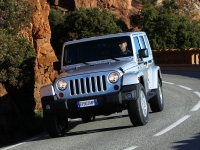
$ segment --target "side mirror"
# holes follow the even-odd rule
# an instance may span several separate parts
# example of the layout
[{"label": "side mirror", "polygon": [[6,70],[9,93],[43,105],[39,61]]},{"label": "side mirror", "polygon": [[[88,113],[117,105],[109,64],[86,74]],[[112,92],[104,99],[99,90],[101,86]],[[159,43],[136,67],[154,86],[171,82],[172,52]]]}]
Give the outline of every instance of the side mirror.
[{"label": "side mirror", "polygon": [[59,61],[55,62],[53,62],[53,66],[54,70],[60,71],[61,69],[61,62]]},{"label": "side mirror", "polygon": [[146,48],[142,49],[141,49],[137,52],[139,52],[139,56],[140,58],[144,58],[149,57],[148,53],[148,49]]}]

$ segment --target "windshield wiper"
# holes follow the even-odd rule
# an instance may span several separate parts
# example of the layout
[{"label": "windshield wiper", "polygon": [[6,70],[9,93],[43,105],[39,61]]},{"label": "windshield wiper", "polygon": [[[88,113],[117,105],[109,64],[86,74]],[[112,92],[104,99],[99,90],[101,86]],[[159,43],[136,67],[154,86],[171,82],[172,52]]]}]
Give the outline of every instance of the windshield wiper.
[{"label": "windshield wiper", "polygon": [[82,62],[83,64],[88,65],[88,63],[86,62]]},{"label": "windshield wiper", "polygon": [[112,60],[119,61],[121,61],[119,59],[113,58],[112,59]]}]

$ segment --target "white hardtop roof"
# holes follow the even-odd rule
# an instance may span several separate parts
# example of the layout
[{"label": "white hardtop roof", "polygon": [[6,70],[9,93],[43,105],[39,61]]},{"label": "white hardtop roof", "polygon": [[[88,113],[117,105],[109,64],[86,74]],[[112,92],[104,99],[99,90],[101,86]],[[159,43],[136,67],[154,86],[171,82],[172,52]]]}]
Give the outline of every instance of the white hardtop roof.
[{"label": "white hardtop roof", "polygon": [[124,32],[126,33],[122,33],[110,34],[102,36],[98,36],[94,37],[86,38],[76,40],[65,42],[64,45],[73,44],[83,42],[94,40],[102,39],[109,38],[117,37],[124,36],[136,35],[141,34],[145,34],[145,32]]}]

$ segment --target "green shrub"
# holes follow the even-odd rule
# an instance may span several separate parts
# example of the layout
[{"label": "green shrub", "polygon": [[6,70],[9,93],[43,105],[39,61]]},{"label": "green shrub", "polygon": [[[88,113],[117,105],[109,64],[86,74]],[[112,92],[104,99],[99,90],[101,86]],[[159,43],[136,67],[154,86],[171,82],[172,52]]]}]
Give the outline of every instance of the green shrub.
[{"label": "green shrub", "polygon": [[163,5],[157,5],[156,3],[152,3],[148,1],[145,1],[142,9],[139,13],[132,16],[131,17],[131,24],[138,27],[147,33],[149,38],[152,49],[171,49],[176,48],[180,49],[191,48],[198,48],[200,43],[200,39],[198,35],[196,34],[200,29],[200,27],[198,21],[195,21],[191,18],[194,16],[185,13],[184,15],[181,11],[181,6],[177,4],[175,0],[164,0],[162,4]]},{"label": "green shrub", "polygon": [[1,21],[0,26],[0,65],[0,82],[9,85],[7,84],[17,87],[22,86],[23,83],[27,83],[29,81],[30,73],[32,73],[28,65],[31,63],[29,63],[35,56],[35,54],[34,49],[31,43],[26,39],[20,36],[20,31],[26,27],[27,25],[28,27],[28,21],[30,24],[31,18],[31,6],[29,10],[28,8],[27,10],[27,4],[22,0],[20,4],[18,1],[12,0],[8,0],[4,1],[0,1],[0,20]]},{"label": "green shrub", "polygon": [[[55,10],[51,10],[49,17],[51,27],[52,31],[52,38],[51,42],[53,47],[57,54],[62,51],[61,50],[63,42],[75,39],[85,38],[87,37],[98,36],[108,34],[117,33],[121,32],[128,31],[128,29],[126,25],[121,19],[117,19],[115,15],[111,13],[104,9],[94,8],[84,8],[82,7],[71,12],[67,12],[65,15],[60,12],[56,12]],[[64,17],[64,22],[63,20]]]},{"label": "green shrub", "polygon": [[0,3],[0,82],[5,86],[9,96],[10,104],[12,108],[7,114],[0,114],[3,115],[8,115],[9,117],[7,121],[9,125],[6,133],[11,135],[6,135],[10,141],[17,140],[38,133],[40,127],[41,125],[37,123],[39,119],[35,116],[34,109],[35,105],[34,96],[34,68],[35,54],[35,50],[31,42],[27,39],[22,36],[21,31],[26,29],[30,25],[32,14],[34,9],[30,6],[27,0],[1,0]]},{"label": "green shrub", "polygon": [[1,0],[0,3],[0,28],[6,30],[8,34],[13,34],[13,36],[17,34],[29,24],[30,24],[31,14],[32,16],[33,9],[26,0]]},{"label": "green shrub", "polygon": [[110,13],[106,10],[105,9],[93,8],[91,9],[81,8],[78,10],[76,10],[67,14],[66,16],[65,23],[65,28],[68,34],[70,39],[77,39],[95,36],[122,32],[122,31],[118,25],[116,23],[117,21],[116,16]]},{"label": "green shrub", "polygon": [[49,17],[49,21],[51,28],[52,35],[51,38],[51,44],[53,47],[56,54],[59,55],[61,52],[63,42],[66,41],[67,32],[66,34],[65,29],[65,25],[64,27],[65,17],[66,15],[62,12],[58,10],[52,9],[50,11]]},{"label": "green shrub", "polygon": [[33,47],[32,46],[29,41],[25,40],[27,39],[20,38],[16,36],[16,37],[7,33],[4,29],[0,29],[0,65],[0,82],[9,84],[13,86],[19,86],[23,84],[23,82],[26,82],[27,83],[30,78],[30,73],[32,73],[28,71],[28,60],[32,59],[35,56]]}]

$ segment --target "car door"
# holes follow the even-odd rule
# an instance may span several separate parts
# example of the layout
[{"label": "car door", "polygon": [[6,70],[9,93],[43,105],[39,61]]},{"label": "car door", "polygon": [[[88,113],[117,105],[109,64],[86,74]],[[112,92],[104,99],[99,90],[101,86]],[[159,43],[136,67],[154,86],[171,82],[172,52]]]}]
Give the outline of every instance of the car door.
[{"label": "car door", "polygon": [[146,91],[149,91],[150,90],[151,80],[149,77],[150,74],[149,73],[150,68],[152,65],[153,61],[152,59],[153,59],[150,47],[148,42],[147,39],[146,35],[141,35],[139,36],[140,46],[141,44],[141,49],[147,49],[148,51],[148,57],[144,58],[143,59],[144,64],[146,68],[145,72],[146,74],[145,82],[146,82],[148,86],[146,87]]},{"label": "car door", "polygon": [[153,56],[150,45],[148,39],[146,35],[143,35],[144,43],[146,49],[147,47],[149,56],[147,59],[148,61],[147,62],[149,67],[153,66],[154,65]]},{"label": "car door", "polygon": [[149,90],[148,86],[149,87],[148,73],[147,69],[148,71],[148,66],[147,61],[148,63],[148,58],[143,58],[142,60],[139,56],[139,52],[138,51],[143,48],[145,48],[144,41],[142,42],[141,43],[140,36],[134,36],[133,39],[136,52],[138,64],[140,68],[140,70],[143,72],[144,76],[144,81],[146,94]]},{"label": "car door", "polygon": [[149,89],[151,90],[153,87],[153,85],[154,79],[157,77],[153,77],[152,73],[154,65],[155,65],[152,52],[149,42],[149,41],[146,35],[142,36],[144,37],[145,44],[147,49],[148,49],[148,52],[149,56],[147,60],[148,66],[148,75]]}]

